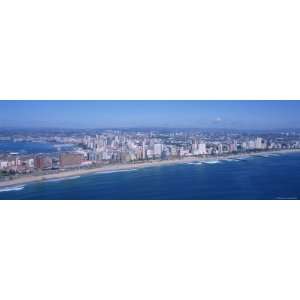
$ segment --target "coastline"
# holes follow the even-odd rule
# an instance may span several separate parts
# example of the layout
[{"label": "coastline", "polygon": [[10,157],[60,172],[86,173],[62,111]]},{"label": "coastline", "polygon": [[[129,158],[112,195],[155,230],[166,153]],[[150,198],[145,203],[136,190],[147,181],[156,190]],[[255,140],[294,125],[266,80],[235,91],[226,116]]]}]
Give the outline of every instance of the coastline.
[{"label": "coastline", "polygon": [[150,167],[157,167],[167,165],[181,164],[186,163],[195,162],[199,162],[220,161],[230,159],[236,159],[254,156],[267,156],[276,154],[280,154],[295,153],[300,152],[300,149],[291,149],[287,150],[265,151],[253,153],[241,153],[237,154],[225,155],[209,157],[197,157],[193,156],[180,159],[155,161],[136,163],[119,164],[115,164],[87,169],[82,169],[66,171],[58,172],[60,173],[41,175],[28,175],[23,177],[5,181],[0,182],[0,188],[16,187],[24,185],[30,183],[45,182],[49,180],[53,180],[66,179],[78,176],[92,174],[99,174],[111,171],[115,171],[130,170],[145,168]]}]

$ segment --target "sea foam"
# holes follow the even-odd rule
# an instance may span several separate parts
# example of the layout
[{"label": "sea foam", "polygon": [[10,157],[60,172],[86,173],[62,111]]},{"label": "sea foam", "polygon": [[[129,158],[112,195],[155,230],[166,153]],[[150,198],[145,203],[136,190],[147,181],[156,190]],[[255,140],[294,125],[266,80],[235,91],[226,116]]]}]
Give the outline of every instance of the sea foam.
[{"label": "sea foam", "polygon": [[17,186],[9,187],[1,189],[0,188],[0,192],[4,192],[15,191],[19,191],[23,189],[24,189],[25,185],[21,185],[23,186]]},{"label": "sea foam", "polygon": [[237,162],[240,160],[236,159],[225,159],[222,161],[233,162]]},{"label": "sea foam", "polygon": [[77,179],[81,177],[79,176],[74,176],[70,177],[60,178],[47,180],[47,182],[58,182],[68,180]]},{"label": "sea foam", "polygon": [[121,169],[119,170],[103,171],[96,172],[95,174],[109,174],[113,173],[126,172],[136,171],[138,169]]},{"label": "sea foam", "polygon": [[213,160],[211,161],[207,161],[203,163],[210,164],[216,164],[222,162],[218,160]]}]

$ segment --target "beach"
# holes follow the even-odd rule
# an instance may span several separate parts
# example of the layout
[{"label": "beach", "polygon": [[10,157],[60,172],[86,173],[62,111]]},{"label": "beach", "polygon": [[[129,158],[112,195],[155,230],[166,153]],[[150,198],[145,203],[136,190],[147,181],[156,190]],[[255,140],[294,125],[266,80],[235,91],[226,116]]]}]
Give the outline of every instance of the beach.
[{"label": "beach", "polygon": [[151,167],[157,167],[167,165],[187,163],[198,162],[196,163],[204,162],[209,162],[213,163],[217,161],[225,160],[230,159],[239,159],[254,156],[267,156],[279,154],[292,153],[300,152],[300,149],[295,149],[291,150],[287,150],[267,151],[252,153],[242,153],[236,154],[215,156],[205,157],[197,157],[193,156],[189,157],[185,157],[181,159],[165,160],[158,160],[136,163],[112,164],[100,167],[88,168],[90,169],[85,168],[79,169],[62,171],[57,173],[52,174],[38,175],[25,175],[22,177],[4,181],[0,181],[0,188],[13,187],[35,182],[41,182],[46,181],[86,175],[95,173],[114,172],[119,172],[123,170],[130,170]]}]

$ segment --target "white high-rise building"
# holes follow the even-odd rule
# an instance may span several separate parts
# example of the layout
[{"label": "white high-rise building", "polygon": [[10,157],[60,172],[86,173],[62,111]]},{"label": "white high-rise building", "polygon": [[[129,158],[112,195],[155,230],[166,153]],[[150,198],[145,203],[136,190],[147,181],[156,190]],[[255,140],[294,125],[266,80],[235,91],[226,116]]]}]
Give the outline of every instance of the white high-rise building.
[{"label": "white high-rise building", "polygon": [[149,148],[146,152],[147,158],[152,159],[153,157],[153,151],[150,149]]},{"label": "white high-rise building", "polygon": [[234,140],[233,143],[232,147],[232,151],[235,152],[237,151],[238,145],[237,140]]},{"label": "white high-rise building", "polygon": [[207,154],[206,145],[205,143],[199,143],[198,148],[198,152],[200,155],[204,155]]},{"label": "white high-rise building", "polygon": [[223,145],[222,144],[218,144],[217,147],[218,154],[222,154],[223,152]]},{"label": "white high-rise building", "polygon": [[163,148],[162,144],[154,144],[154,155],[157,157],[161,157]]},{"label": "white high-rise building", "polygon": [[258,149],[263,149],[263,139],[259,137],[257,138],[256,139],[255,144],[255,148]]},{"label": "white high-rise building", "polygon": [[147,157],[147,148],[145,143],[143,143],[142,148],[142,159],[146,159]]},{"label": "white high-rise building", "polygon": [[198,152],[198,144],[196,141],[192,143],[192,152],[195,153],[193,152]]},{"label": "white high-rise building", "polygon": [[248,149],[250,149],[251,150],[256,148],[256,142],[252,140],[251,139],[248,143]]}]

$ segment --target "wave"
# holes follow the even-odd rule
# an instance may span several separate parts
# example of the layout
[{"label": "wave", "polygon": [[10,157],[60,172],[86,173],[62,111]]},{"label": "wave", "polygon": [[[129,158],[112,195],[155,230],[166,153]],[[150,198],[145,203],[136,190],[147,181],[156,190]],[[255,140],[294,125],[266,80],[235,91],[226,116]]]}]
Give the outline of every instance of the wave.
[{"label": "wave", "polygon": [[203,163],[210,164],[216,164],[222,162],[219,160],[213,160],[211,161],[207,161]]},{"label": "wave", "polygon": [[74,176],[70,177],[65,178],[67,179],[76,179],[82,177],[80,176]]},{"label": "wave", "polygon": [[15,191],[19,191],[24,189],[25,185],[21,185],[23,186],[17,186],[9,187],[1,189],[0,188],[0,192],[4,192]]},{"label": "wave", "polygon": [[71,176],[73,177],[68,177],[53,179],[48,180],[45,182],[58,182],[68,180],[77,179],[81,177],[79,176]]},{"label": "wave", "polygon": [[237,162],[240,160],[236,159],[225,159],[222,161],[233,162]]},{"label": "wave", "polygon": [[194,165],[200,165],[204,163],[202,162],[190,162],[185,164]]},{"label": "wave", "polygon": [[253,156],[243,156],[245,157],[240,157],[235,159],[235,160],[240,161],[246,160],[255,157]]},{"label": "wave", "polygon": [[119,170],[103,171],[96,172],[95,174],[109,174],[113,173],[128,172],[135,171],[138,169],[121,169]]}]

